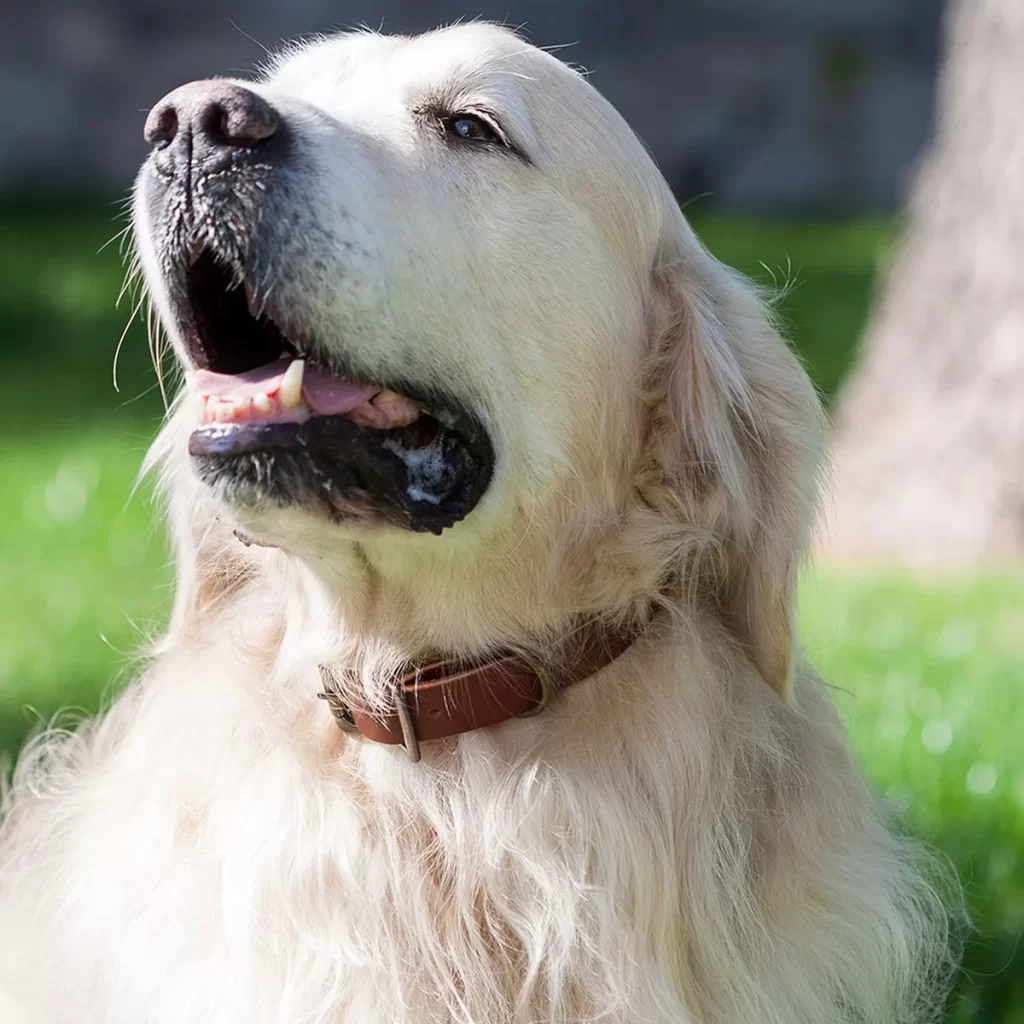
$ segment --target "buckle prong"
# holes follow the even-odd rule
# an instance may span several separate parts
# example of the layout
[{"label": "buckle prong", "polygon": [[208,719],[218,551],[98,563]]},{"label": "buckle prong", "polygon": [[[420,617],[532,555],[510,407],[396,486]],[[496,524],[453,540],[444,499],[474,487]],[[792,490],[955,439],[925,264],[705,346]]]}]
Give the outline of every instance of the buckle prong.
[{"label": "buckle prong", "polygon": [[418,763],[421,759],[420,747],[411,716],[404,687],[400,684],[396,687],[394,696],[395,710],[400,723],[403,737],[403,746],[411,762]]}]

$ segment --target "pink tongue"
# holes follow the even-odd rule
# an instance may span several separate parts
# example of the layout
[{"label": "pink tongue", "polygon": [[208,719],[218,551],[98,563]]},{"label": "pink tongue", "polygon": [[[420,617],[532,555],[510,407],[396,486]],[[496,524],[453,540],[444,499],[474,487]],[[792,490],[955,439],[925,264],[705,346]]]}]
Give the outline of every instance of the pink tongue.
[{"label": "pink tongue", "polygon": [[[342,415],[360,406],[380,391],[379,387],[329,375],[307,364],[303,378],[302,392],[305,402],[313,412],[322,415]],[[279,391],[284,374],[292,360],[282,359],[247,372],[235,375],[217,373],[207,370],[197,370],[192,383],[200,395],[236,398],[252,397],[260,392],[272,397]]]}]

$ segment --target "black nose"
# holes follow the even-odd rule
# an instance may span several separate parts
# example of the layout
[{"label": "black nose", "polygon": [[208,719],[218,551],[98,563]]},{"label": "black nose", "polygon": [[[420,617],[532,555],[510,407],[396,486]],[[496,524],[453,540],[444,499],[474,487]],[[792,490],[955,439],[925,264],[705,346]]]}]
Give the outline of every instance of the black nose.
[{"label": "black nose", "polygon": [[273,136],[279,124],[278,114],[270,104],[255,93],[237,84],[219,80],[189,82],[167,94],[150,112],[145,122],[144,137],[148,143],[166,148],[183,139],[189,139],[197,157],[225,148],[251,147]]}]

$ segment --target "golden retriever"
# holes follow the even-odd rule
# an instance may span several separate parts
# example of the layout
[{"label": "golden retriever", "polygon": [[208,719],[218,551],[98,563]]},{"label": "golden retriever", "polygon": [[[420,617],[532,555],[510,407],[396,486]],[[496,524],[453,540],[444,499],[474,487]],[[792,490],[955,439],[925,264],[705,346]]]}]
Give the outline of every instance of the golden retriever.
[{"label": "golden retriever", "polygon": [[[221,79],[182,86],[151,110],[145,132],[154,149],[136,181],[134,230],[149,292],[184,369],[184,385],[152,454],[165,485],[177,562],[177,598],[169,630],[144,674],[103,717],[69,737],[42,737],[22,758],[8,797],[0,851],[1,981],[7,1024],[522,1024],[606,1021],[622,1024],[892,1024],[933,1019],[949,976],[945,914],[912,849],[883,825],[849,752],[825,686],[801,660],[794,637],[795,586],[815,503],[822,420],[814,390],[749,284],[702,249],[642,144],[584,77],[505,30],[474,23],[407,39],[357,32],[289,47],[254,82]],[[473,669],[500,659],[547,682],[540,712],[418,743],[395,680],[437,658]],[[370,722],[401,714],[406,749],[351,730],[354,707]],[[607,649],[584,680],[570,680],[579,635]],[[481,701],[469,675],[445,700]]]}]

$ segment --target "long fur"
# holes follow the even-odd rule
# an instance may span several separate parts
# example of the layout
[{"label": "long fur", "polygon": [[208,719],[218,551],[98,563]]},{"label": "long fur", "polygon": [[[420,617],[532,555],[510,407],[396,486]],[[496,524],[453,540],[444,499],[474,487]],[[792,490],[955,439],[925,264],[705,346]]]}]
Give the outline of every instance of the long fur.
[{"label": "long fur", "polygon": [[[946,912],[915,848],[887,829],[849,753],[825,686],[800,659],[793,629],[796,579],[814,506],[821,433],[816,396],[749,284],[713,260],[694,238],[662,180],[620,120],[582,79],[505,32],[474,24],[404,42],[369,35],[309,43],[284,59],[262,88],[273,97],[341,57],[357,68],[406,45],[410,71],[469,53],[474,75],[498,67],[501,87],[523,91],[565,239],[586,231],[598,255],[574,245],[578,266],[561,266],[537,212],[523,199],[524,262],[480,269],[476,283],[498,312],[456,355],[504,453],[490,503],[444,539],[347,534],[286,510],[243,518],[192,479],[183,447],[192,412],[182,399],[155,447],[177,553],[178,595],[171,625],[147,669],[106,715],[68,735],[41,735],[23,753],[7,798],[0,842],[0,1018],[12,1024],[263,1024],[574,1024],[593,1021],[695,1024],[918,1024],[938,1018],[952,965]],[[544,715],[426,746],[424,762],[341,733],[316,695],[325,663],[383,707],[395,666],[430,649],[547,651],[581,622],[639,620],[658,609],[641,641],[597,676],[565,692]],[[236,522],[278,546],[244,548],[231,533]],[[549,276],[565,301],[544,305],[542,287]],[[566,353],[547,341],[561,330],[577,338]]]}]

